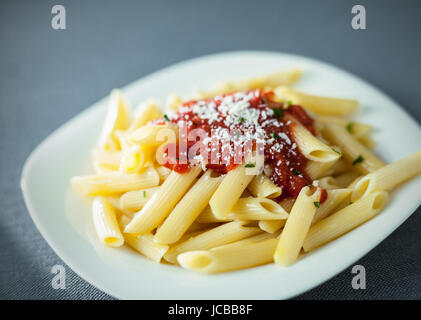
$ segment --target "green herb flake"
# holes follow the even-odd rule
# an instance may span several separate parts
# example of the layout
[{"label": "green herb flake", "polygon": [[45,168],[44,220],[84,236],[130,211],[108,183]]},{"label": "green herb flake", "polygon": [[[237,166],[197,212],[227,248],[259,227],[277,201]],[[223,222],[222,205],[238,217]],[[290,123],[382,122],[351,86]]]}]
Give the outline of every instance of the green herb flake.
[{"label": "green herb flake", "polygon": [[320,202],[313,202],[315,207],[318,208],[320,208]]},{"label": "green herb flake", "polygon": [[247,168],[251,168],[255,167],[255,164],[251,163],[248,163],[244,166]]},{"label": "green herb flake", "polygon": [[296,169],[294,169],[293,172],[294,175],[300,175],[301,173],[301,171]]},{"label": "green herb flake", "polygon": [[333,148],[331,148],[332,150],[333,151],[338,154],[340,155],[342,153]]},{"label": "green herb flake", "polygon": [[349,133],[353,133],[353,128],[355,124],[354,122],[350,122],[346,125],[346,129]]},{"label": "green herb flake", "polygon": [[361,163],[365,160],[364,159],[362,155],[359,155],[352,163],[353,166],[359,163]]},{"label": "green herb flake", "polygon": [[246,120],[245,119],[244,117],[240,117],[238,121],[241,123],[242,123]]},{"label": "green herb flake", "polygon": [[350,204],[350,205],[354,203],[352,201],[348,203]]},{"label": "green herb flake", "polygon": [[273,138],[276,139],[280,138],[279,137],[275,132],[271,132],[269,135]]},{"label": "green herb flake", "polygon": [[163,114],[165,115],[163,117],[165,121],[170,122],[170,120],[167,114]]},{"label": "green herb flake", "polygon": [[283,115],[283,109],[281,108],[273,108],[275,109],[271,109],[273,110],[276,117],[278,118],[283,117],[284,113]]},{"label": "green herb flake", "polygon": [[146,191],[143,191],[143,197],[146,198]]},{"label": "green herb flake", "polygon": [[290,99],[289,101],[288,99],[287,104],[288,107],[292,105],[292,101]]}]

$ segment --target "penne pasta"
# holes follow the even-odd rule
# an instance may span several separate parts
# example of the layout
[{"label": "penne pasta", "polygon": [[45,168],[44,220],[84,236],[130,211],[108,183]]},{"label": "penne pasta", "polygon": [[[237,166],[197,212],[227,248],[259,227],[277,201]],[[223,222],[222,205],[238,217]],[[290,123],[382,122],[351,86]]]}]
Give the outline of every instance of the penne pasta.
[{"label": "penne pasta", "polygon": [[294,127],[294,136],[296,140],[297,145],[299,149],[306,158],[315,162],[330,163],[330,166],[340,158],[341,154],[334,150],[330,147],[311,134],[304,126],[296,124]]},{"label": "penne pasta", "polygon": [[320,189],[311,190],[309,187],[304,187],[301,191],[293,207],[279,239],[274,255],[274,259],[277,264],[283,266],[287,266],[295,262],[301,249],[315,214],[317,208],[316,203],[319,203],[321,194]]},{"label": "penne pasta", "polygon": [[328,177],[325,177],[315,181],[314,184],[315,185],[323,189],[329,190],[334,189],[338,189],[339,187],[339,186],[335,178],[330,176],[326,176]]},{"label": "penne pasta", "polygon": [[312,95],[306,94],[290,88],[283,88],[282,94],[286,99],[290,100],[295,104],[301,105],[308,109],[317,114],[326,115],[342,115],[340,116],[348,115],[354,112],[358,107],[358,101],[351,99],[342,99],[326,97]]},{"label": "penne pasta", "polygon": [[421,151],[413,154],[407,157],[392,163],[377,170],[363,177],[355,184],[351,200],[355,201],[375,191],[382,190],[389,191],[401,183],[421,173]]},{"label": "penne pasta", "polygon": [[148,168],[137,174],[128,174],[114,173],[72,177],[71,183],[78,192],[83,195],[109,195],[123,193],[135,189],[139,189],[157,186],[159,182],[159,176],[155,169],[151,168]]},{"label": "penne pasta", "polygon": [[260,232],[260,229],[255,227],[246,227],[246,222],[240,221],[233,221],[235,222],[230,222],[209,230],[180,243],[170,247],[169,251],[164,255],[164,259],[172,263],[176,263],[178,255],[184,252],[196,250],[205,250],[230,243],[255,235]]},{"label": "penne pasta", "polygon": [[168,216],[174,207],[187,191],[188,189],[193,183],[197,177],[202,171],[201,167],[192,167],[189,171],[183,174],[180,174],[174,171],[170,175],[146,204],[135,216],[125,230],[126,233],[137,233],[141,234],[150,232],[155,228],[161,224],[164,219]]},{"label": "penne pasta", "polygon": [[343,128],[337,125],[333,124],[329,124],[325,126],[323,131],[324,135],[333,143],[340,146],[342,148],[344,156],[358,171],[364,174],[375,171],[375,170],[379,169],[385,165],[382,161],[377,158],[373,153],[360,143],[351,135]]},{"label": "penne pasta", "polygon": [[119,143],[117,138],[115,135],[115,130],[123,130],[127,129],[129,122],[130,118],[129,109],[126,103],[123,98],[120,90],[113,90],[110,94],[108,106],[108,110],[106,116],[105,122],[104,122],[98,143],[98,148],[101,149],[116,151],[119,147]]},{"label": "penne pasta", "polygon": [[162,113],[159,108],[157,101],[153,99],[150,99],[145,102],[141,103],[137,108],[135,112],[134,118],[128,129],[128,132],[132,132],[137,129],[143,126],[147,125],[148,122],[158,118],[162,117]]},{"label": "penne pasta", "polygon": [[144,126],[137,129],[130,135],[128,139],[132,142],[139,145],[146,146],[157,146],[162,145],[166,141],[173,143],[175,143],[177,139],[178,133],[176,126],[172,125],[147,125],[149,126]]},{"label": "penne pasta", "polygon": [[258,222],[258,225],[261,230],[271,234],[276,232],[285,226],[286,220],[262,220]]},{"label": "penne pasta", "polygon": [[273,253],[277,244],[277,238],[262,241],[218,247],[209,250],[191,251],[180,254],[177,259],[180,265],[184,268],[194,271],[211,274],[248,268],[269,263],[273,261]]},{"label": "penne pasta", "polygon": [[268,178],[264,175],[263,174],[254,177],[249,184],[247,188],[253,196],[258,197],[276,198],[280,196],[282,193],[282,188],[276,185]]},{"label": "penne pasta", "polygon": [[111,152],[103,149],[95,149],[93,152],[93,163],[94,167],[102,169],[109,171],[118,171],[119,168],[122,155],[120,151],[115,152]]},{"label": "penne pasta", "polygon": [[181,238],[197,217],[205,208],[208,204],[210,199],[221,182],[223,178],[219,175],[216,175],[212,170],[208,170],[191,188],[178,203],[164,222],[157,230],[154,238],[154,242],[170,244],[176,242]]},{"label": "penne pasta", "polygon": [[101,242],[110,247],[121,247],[124,243],[124,239],[119,228],[117,220],[114,209],[111,205],[104,197],[99,196],[94,198],[92,206],[93,221],[97,235]]},{"label": "penne pasta", "polygon": [[336,189],[332,190],[327,190],[327,197],[326,201],[322,203],[315,213],[313,218],[312,223],[313,224],[321,220],[330,214],[339,206],[346,201],[347,205],[350,201],[350,196],[353,189]]},{"label": "penne pasta", "polygon": [[223,219],[227,217],[234,205],[238,200],[251,181],[255,177],[252,175],[247,175],[246,168],[244,164],[238,166],[234,169],[228,172],[215,192],[209,202],[210,207],[214,215],[219,219]]},{"label": "penne pasta", "polygon": [[168,250],[170,246],[163,244],[159,244],[153,241],[153,234],[141,234],[143,235],[135,234],[127,234],[127,232],[124,236],[127,244],[135,250],[151,260],[159,263],[162,259],[164,255]]},{"label": "penne pasta", "polygon": [[149,201],[159,188],[160,187],[150,187],[152,188],[143,189],[139,190],[129,191],[125,193],[120,197],[119,202],[119,206],[122,210],[135,211],[139,210],[144,207],[145,204]]},{"label": "penne pasta", "polygon": [[335,180],[337,185],[341,187],[345,187],[352,183],[354,180],[360,176],[360,173],[356,171],[348,171],[350,172],[346,172],[334,177]]},{"label": "penne pasta", "polygon": [[328,242],[333,240],[363,223],[374,217],[382,210],[386,203],[388,198],[388,193],[384,191],[376,191],[351,204],[313,225],[310,229],[304,243],[303,247],[306,252],[313,250]]}]

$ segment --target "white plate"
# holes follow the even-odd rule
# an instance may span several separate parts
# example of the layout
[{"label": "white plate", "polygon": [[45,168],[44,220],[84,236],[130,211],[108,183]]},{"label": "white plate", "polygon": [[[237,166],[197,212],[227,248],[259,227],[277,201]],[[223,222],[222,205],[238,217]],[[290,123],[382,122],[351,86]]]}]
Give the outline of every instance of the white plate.
[{"label": "white plate", "polygon": [[[332,277],[359,259],[383,240],[413,213],[420,204],[421,176],[413,180],[398,190],[384,212],[367,223],[337,240],[306,256],[290,267],[284,268],[272,264],[246,270],[210,276],[193,273],[174,266],[156,264],[125,248],[116,249],[104,248],[97,240],[93,232],[89,208],[69,187],[69,180],[72,176],[89,172],[88,160],[90,152],[96,141],[105,115],[106,105],[103,99],[61,127],[37,147],[27,160],[22,173],[22,189],[27,207],[38,229],[57,254],[78,274],[95,286],[113,296],[126,299],[270,299],[289,298],[310,289]],[[183,94],[188,93],[196,86],[206,88],[220,80],[263,74],[293,67],[303,67],[304,76],[297,86],[311,93],[354,98],[361,102],[362,110],[358,117],[375,127],[374,139],[378,141],[376,151],[382,159],[391,162],[421,149],[421,131],[419,125],[394,101],[361,79],[330,65],[311,59],[294,55],[264,52],[232,52],[201,57],[166,68],[133,83],[123,89],[124,95],[132,105],[151,96],[163,99],[172,92]]]}]

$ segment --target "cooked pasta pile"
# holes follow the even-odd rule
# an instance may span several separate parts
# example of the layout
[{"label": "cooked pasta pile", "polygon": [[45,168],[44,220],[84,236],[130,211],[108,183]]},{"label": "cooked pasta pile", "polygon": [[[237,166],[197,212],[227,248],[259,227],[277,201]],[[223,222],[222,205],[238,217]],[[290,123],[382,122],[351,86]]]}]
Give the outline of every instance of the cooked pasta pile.
[{"label": "cooked pasta pile", "polygon": [[301,70],[290,70],[252,79],[222,83],[210,92],[197,92],[192,98],[185,101],[175,95],[169,96],[164,114],[155,100],[143,101],[132,114],[120,91],[114,90],[110,94],[108,111],[99,140],[92,153],[92,161],[95,174],[75,177],[71,181],[73,186],[80,194],[91,198],[94,225],[100,241],[110,247],[119,247],[126,244],[144,256],[156,262],[164,261],[187,269],[207,273],[216,273],[237,270],[274,262],[282,267],[293,264],[302,252],[312,251],[350,231],[380,213],[387,203],[390,190],[421,172],[421,151],[391,164],[386,164],[372,152],[375,143],[370,136],[372,129],[370,125],[351,120],[350,116],[359,107],[356,100],[309,95],[291,88],[301,75]]}]

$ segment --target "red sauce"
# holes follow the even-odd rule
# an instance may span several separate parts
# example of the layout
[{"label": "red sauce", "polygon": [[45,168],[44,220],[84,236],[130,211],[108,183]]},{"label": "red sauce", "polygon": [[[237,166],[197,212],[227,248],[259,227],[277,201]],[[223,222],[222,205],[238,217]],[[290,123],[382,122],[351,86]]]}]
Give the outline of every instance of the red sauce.
[{"label": "red sauce", "polygon": [[[179,111],[172,117],[155,121],[156,124],[162,124],[168,121],[176,124],[188,134],[195,129],[201,128],[211,137],[212,130],[219,129],[233,130],[239,132],[244,136],[248,133],[254,133],[258,131],[264,135],[264,144],[265,166],[270,172],[270,179],[277,185],[284,189],[279,200],[290,197],[296,198],[303,187],[312,183],[305,170],[307,160],[300,151],[294,137],[295,122],[287,120],[286,118],[294,118],[315,135],[314,121],[301,106],[295,105],[286,106],[271,99],[273,92],[269,91],[254,90],[242,93],[233,93],[210,99],[198,101],[189,101],[183,104]],[[197,141],[187,141],[182,147],[180,143],[176,146],[176,159],[172,158],[166,153],[166,161],[165,166],[180,173],[187,171],[192,160],[187,158],[190,150]],[[210,151],[205,162],[206,167],[222,174],[226,173],[236,167],[235,160],[235,152],[230,153],[228,158],[212,159]],[[231,100],[235,103],[246,103],[246,107],[242,109],[252,115],[245,118],[240,117],[233,120],[227,112],[227,102],[229,107],[234,106],[229,104]],[[212,114],[207,113],[204,108],[209,108],[213,110]],[[256,150],[256,141],[252,141],[252,149]],[[224,146],[224,142],[218,142],[219,149]],[[234,142],[229,142],[230,147],[234,149]],[[216,146],[209,143],[209,150]],[[241,143],[245,144],[244,137]]]}]

